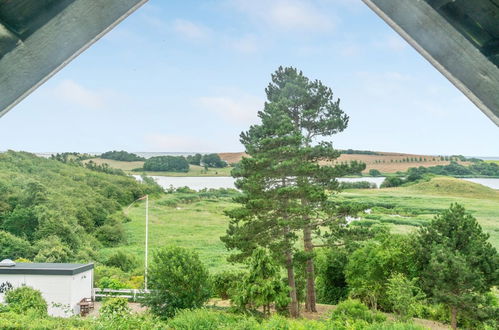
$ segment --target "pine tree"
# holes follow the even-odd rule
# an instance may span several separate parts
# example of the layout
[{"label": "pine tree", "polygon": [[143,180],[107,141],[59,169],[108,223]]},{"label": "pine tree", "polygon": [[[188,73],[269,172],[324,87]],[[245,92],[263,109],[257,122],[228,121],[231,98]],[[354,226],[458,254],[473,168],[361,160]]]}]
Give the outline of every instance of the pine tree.
[{"label": "pine tree", "polygon": [[465,211],[464,207],[458,204],[453,204],[450,208],[439,215],[426,227],[421,229],[417,238],[418,255],[419,257],[418,264],[422,278],[423,287],[428,295],[436,301],[445,304],[450,308],[451,324],[454,330],[457,326],[458,311],[469,311],[476,307],[481,295],[489,291],[492,286],[499,284],[499,256],[496,250],[488,241],[489,235],[483,232],[476,219]]},{"label": "pine tree", "polygon": [[327,161],[331,162],[340,156],[340,152],[333,149],[331,142],[317,140],[344,131],[348,122],[348,116],[339,108],[339,100],[334,101],[331,89],[325,86],[319,81],[311,81],[295,69],[280,67],[272,76],[272,81],[266,89],[267,99],[263,110],[258,114],[262,121],[261,125],[253,125],[248,131],[241,134],[241,141],[250,157],[243,159],[238,170],[232,172],[237,179],[236,185],[244,194],[236,200],[243,206],[227,214],[232,218],[226,236],[222,238],[229,248],[242,250],[241,256],[248,256],[257,245],[273,246],[272,250],[285,257],[285,262],[288,273],[288,282],[291,288],[291,315],[297,316],[296,288],[294,283],[293,256],[293,247],[297,237],[297,232],[302,232],[306,263],[307,286],[306,309],[315,313],[315,278],[313,260],[314,256],[312,238],[313,231],[321,226],[336,225],[349,209],[338,205],[328,199],[328,191],[339,191],[339,183],[335,178],[346,175],[358,173],[365,169],[365,164],[354,162],[346,164],[321,166],[318,161]]}]

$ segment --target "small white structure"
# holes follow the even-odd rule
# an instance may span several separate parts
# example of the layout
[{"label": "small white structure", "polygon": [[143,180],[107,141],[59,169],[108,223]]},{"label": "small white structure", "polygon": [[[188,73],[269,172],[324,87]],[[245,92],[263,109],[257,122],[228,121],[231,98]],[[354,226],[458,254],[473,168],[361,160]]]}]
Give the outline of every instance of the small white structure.
[{"label": "small white structure", "polygon": [[[80,313],[80,308],[79,303],[83,298],[92,298],[93,286],[93,274],[94,264],[42,263],[14,263],[9,260],[5,260],[0,263],[0,288],[6,288],[11,286],[14,288],[24,285],[31,287],[40,291],[48,306],[48,314],[52,316],[67,317]],[[0,292],[0,303],[4,303],[4,293]]]}]

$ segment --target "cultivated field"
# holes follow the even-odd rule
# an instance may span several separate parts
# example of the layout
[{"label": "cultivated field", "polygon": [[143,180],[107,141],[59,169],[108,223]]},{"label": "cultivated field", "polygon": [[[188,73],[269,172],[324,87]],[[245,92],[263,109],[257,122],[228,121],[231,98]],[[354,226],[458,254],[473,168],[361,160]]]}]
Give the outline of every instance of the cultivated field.
[{"label": "cultivated field", "polygon": [[[166,176],[183,177],[187,176],[191,177],[208,176],[206,177],[221,176],[225,177],[230,176],[230,172],[232,169],[232,167],[220,168],[209,168],[206,170],[201,166],[191,165],[188,173],[180,172],[161,172],[157,171],[135,172],[130,172],[134,169],[143,167],[144,162],[140,161],[128,162],[97,158],[93,158],[92,161],[97,164],[108,164],[110,167],[120,169],[130,174],[137,174],[146,173],[147,175],[158,176]],[[83,162],[88,162],[91,160],[87,160]]]},{"label": "cultivated field", "polygon": [[[337,163],[353,161],[358,161],[363,162],[367,165],[364,173],[368,173],[369,169],[376,169],[383,173],[394,173],[398,171],[406,172],[408,168],[421,166],[426,167],[441,165],[448,165],[451,161],[444,161],[438,156],[437,156],[397,153],[379,152],[379,155],[349,154],[343,154],[337,159]],[[220,157],[224,160],[230,163],[237,163],[242,157],[247,156],[244,152],[238,153],[219,153]],[[467,162],[458,161],[458,163],[465,165],[470,164]]]}]

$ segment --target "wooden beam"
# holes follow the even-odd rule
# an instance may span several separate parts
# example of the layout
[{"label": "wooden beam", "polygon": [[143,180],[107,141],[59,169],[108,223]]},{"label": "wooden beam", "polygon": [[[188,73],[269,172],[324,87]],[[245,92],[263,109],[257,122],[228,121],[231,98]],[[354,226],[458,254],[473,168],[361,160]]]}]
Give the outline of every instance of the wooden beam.
[{"label": "wooden beam", "polygon": [[0,60],[0,117],[2,116],[67,64],[148,0],[76,0],[21,42],[12,50],[3,56]]}]

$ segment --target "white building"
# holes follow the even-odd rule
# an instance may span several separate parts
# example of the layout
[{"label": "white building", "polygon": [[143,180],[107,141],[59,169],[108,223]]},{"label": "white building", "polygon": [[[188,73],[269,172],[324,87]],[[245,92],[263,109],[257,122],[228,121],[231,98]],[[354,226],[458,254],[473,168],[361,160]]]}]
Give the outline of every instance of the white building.
[{"label": "white building", "polygon": [[[83,298],[92,298],[93,282],[93,271],[94,267],[93,263],[87,264],[47,263],[13,263],[9,266],[9,262],[0,262],[0,287],[6,287],[10,285],[14,288],[24,285],[31,287],[40,291],[48,306],[48,314],[52,316],[66,317],[80,313],[79,303]],[[4,293],[0,293],[0,303],[4,303]]]}]

